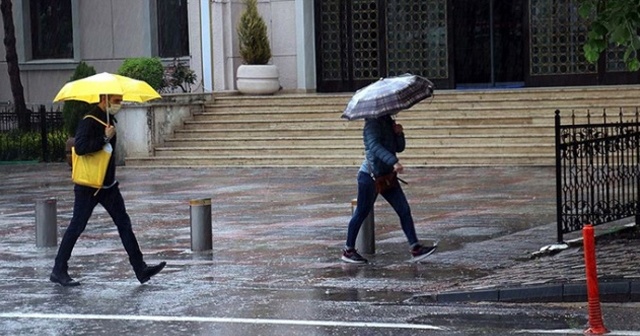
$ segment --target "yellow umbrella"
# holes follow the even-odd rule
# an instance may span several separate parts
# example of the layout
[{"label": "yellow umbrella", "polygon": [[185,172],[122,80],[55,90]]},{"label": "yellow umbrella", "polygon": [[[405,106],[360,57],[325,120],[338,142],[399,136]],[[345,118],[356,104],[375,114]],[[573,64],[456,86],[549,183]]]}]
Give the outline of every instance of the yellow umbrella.
[{"label": "yellow umbrella", "polygon": [[53,101],[57,102],[71,100],[83,101],[89,103],[98,103],[100,95],[123,95],[123,101],[138,102],[144,102],[161,97],[150,85],[143,81],[137,80],[124,76],[104,72],[99,74],[69,82],[63,86],[56,96]]}]

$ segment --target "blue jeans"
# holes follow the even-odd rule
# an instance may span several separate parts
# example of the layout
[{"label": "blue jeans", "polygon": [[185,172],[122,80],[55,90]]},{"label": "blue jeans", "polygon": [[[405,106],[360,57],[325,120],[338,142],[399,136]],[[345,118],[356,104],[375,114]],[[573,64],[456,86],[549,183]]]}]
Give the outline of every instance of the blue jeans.
[{"label": "blue jeans", "polygon": [[75,199],[72,218],[64,234],[55,260],[54,271],[67,271],[68,267],[68,262],[75,244],[79,237],[86,227],[88,221],[92,214],[93,210],[98,203],[102,205],[112,218],[117,228],[120,238],[129,257],[129,260],[135,271],[141,270],[146,266],[136,238],[133,232],[129,215],[127,214],[123,198],[116,183],[112,187],[105,189],[100,189],[96,195],[96,189],[77,185],[74,186]]},{"label": "blue jeans", "polygon": [[[346,247],[351,248],[355,247],[356,237],[364,221],[373,208],[377,197],[374,180],[366,173],[360,171],[357,178],[358,184],[357,206],[349,223],[347,235]],[[387,191],[381,194],[397,213],[399,217],[402,229],[407,238],[410,245],[418,243],[413,220],[408,202],[402,189],[399,185],[398,187]]]}]

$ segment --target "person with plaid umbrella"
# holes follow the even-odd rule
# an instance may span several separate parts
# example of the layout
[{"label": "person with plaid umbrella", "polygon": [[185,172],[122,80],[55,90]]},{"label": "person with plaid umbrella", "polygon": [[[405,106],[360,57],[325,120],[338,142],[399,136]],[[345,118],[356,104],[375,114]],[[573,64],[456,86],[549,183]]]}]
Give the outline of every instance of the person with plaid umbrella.
[{"label": "person with plaid umbrella", "polygon": [[[435,251],[436,246],[426,247],[419,243],[416,233],[411,210],[406,197],[401,187],[397,181],[397,174],[403,173],[404,169],[396,154],[405,150],[405,139],[402,125],[396,123],[390,114],[372,118],[365,118],[363,133],[363,139],[365,147],[365,157],[357,175],[358,187],[357,206],[349,223],[346,243],[341,258],[345,263],[364,264],[369,262],[357,252],[355,248],[356,237],[364,221],[373,208],[379,192],[398,214],[403,231],[407,238],[409,244],[412,257],[410,261],[419,262]],[[393,180],[389,188],[381,191],[376,188],[376,183],[388,176]]]}]

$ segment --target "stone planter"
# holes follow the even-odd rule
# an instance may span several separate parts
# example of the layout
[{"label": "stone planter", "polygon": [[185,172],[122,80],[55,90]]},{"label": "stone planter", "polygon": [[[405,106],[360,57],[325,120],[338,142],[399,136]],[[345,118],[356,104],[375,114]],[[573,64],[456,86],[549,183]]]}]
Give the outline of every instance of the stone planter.
[{"label": "stone planter", "polygon": [[237,81],[236,83],[238,91],[244,94],[263,95],[268,95],[279,91],[280,87],[278,68],[274,65],[240,65],[237,71]]}]

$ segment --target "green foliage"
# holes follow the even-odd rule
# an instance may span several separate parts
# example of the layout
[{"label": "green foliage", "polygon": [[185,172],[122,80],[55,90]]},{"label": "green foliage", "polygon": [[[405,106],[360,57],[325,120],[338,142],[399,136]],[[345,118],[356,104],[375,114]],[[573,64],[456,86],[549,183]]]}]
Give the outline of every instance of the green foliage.
[{"label": "green foliage", "polygon": [[49,161],[61,162],[65,160],[65,150],[67,138],[64,132],[59,132],[55,131],[48,132],[47,137],[48,148],[49,150],[48,157]]},{"label": "green foliage", "polygon": [[168,66],[166,70],[167,74],[165,78],[165,87],[166,87],[172,90],[179,88],[184,92],[191,92],[191,85],[195,83],[197,78],[196,73],[183,63],[176,58],[174,58],[172,65]]},{"label": "green foliage", "polygon": [[[41,144],[41,136],[40,132],[24,132],[16,130],[14,131],[0,133],[0,161],[20,161],[43,160]],[[48,132],[47,137],[49,152],[47,155],[50,161],[63,161],[65,157],[65,146],[67,138],[65,132],[57,131]]]},{"label": "green foliage", "polygon": [[131,58],[125,59],[123,63],[118,70],[118,74],[135,79],[144,81],[156,90],[161,90],[164,86],[163,75],[164,77],[164,68],[160,59],[156,57],[141,57],[137,58]]},{"label": "green foliage", "polygon": [[245,0],[246,8],[240,18],[238,26],[239,48],[240,54],[246,64],[259,65],[267,64],[271,57],[271,51],[267,31],[267,27],[264,21],[257,11],[257,0]]},{"label": "green foliage", "polygon": [[610,43],[626,48],[623,59],[627,67],[630,71],[638,71],[640,68],[639,52],[640,48],[640,2],[637,0],[579,0],[580,5],[579,12],[582,17],[591,19],[591,26],[584,47],[585,56],[589,62],[596,63],[600,56]]},{"label": "green foliage", "polygon": [[[64,128],[68,136],[74,136],[79,122],[85,113],[89,112],[90,104],[79,101],[65,101],[62,112],[63,114]],[[88,65],[84,62],[80,62],[74,72],[69,81],[72,81],[91,76],[96,74],[96,70],[93,67]]]}]

